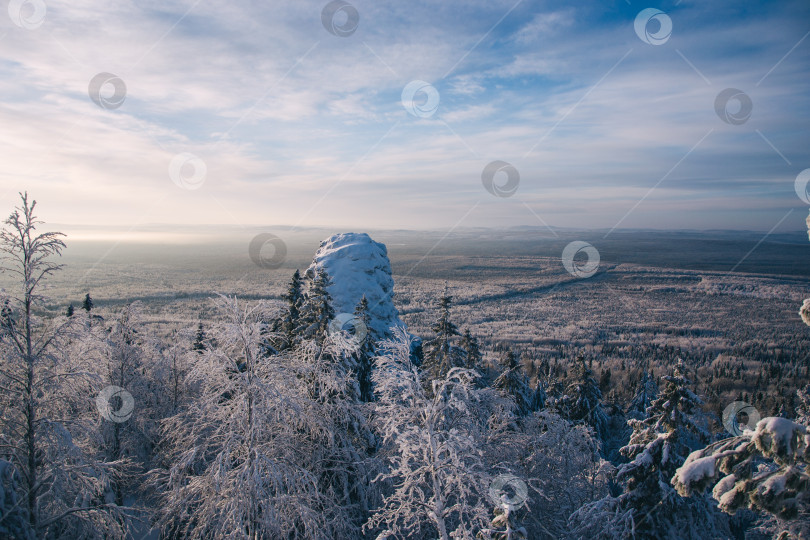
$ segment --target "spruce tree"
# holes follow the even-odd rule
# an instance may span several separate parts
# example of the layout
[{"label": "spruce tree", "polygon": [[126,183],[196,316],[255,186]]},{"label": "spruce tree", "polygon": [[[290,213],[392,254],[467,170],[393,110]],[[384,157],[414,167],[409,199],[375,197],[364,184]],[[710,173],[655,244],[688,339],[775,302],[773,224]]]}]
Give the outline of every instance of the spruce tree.
[{"label": "spruce tree", "polygon": [[331,285],[331,279],[324,269],[319,269],[313,273],[307,273],[309,284],[299,315],[296,329],[297,339],[313,340],[321,345],[328,334],[330,322],[334,319],[335,313],[331,304],[332,300],[327,288]]},{"label": "spruce tree", "polygon": [[459,335],[458,327],[450,319],[450,309],[452,297],[446,293],[438,301],[439,316],[432,329],[436,336],[424,344],[424,360],[423,369],[427,374],[426,381],[438,379],[443,379],[452,368],[462,366],[459,351],[452,344],[452,339]]},{"label": "spruce tree", "polygon": [[685,369],[680,359],[672,374],[662,378],[667,383],[659,397],[651,402],[646,420],[629,420],[633,432],[629,444],[619,450],[630,462],[620,466],[616,477],[622,488],[622,493],[609,496],[585,505],[571,516],[570,525],[576,536],[602,539],[623,538],[655,539],[676,537],[686,539],[731,538],[728,519],[704,497],[689,499],[680,496],[670,484],[670,480],[678,467],[684,462],[692,444],[697,445],[709,435],[696,421],[701,401],[688,387],[689,381],[684,377]]},{"label": "spruce tree", "polygon": [[365,327],[369,332],[364,340],[357,349],[355,353],[358,367],[358,380],[360,392],[360,399],[365,402],[373,401],[373,388],[371,376],[372,372],[372,365],[374,357],[374,341],[371,336],[369,327],[370,321],[370,317],[368,311],[368,300],[364,294],[355,309],[354,315]]},{"label": "spruce tree", "polygon": [[543,380],[538,380],[536,387],[533,393],[532,400],[532,411],[538,411],[543,409],[546,407],[547,399],[546,384]]},{"label": "spruce tree", "polygon": [[207,338],[202,321],[199,321],[195,339],[192,346],[192,350],[198,354],[202,354],[208,348],[206,344],[207,342]]},{"label": "spruce tree", "polygon": [[482,357],[477,337],[471,334],[469,328],[465,329],[460,341],[460,347],[466,352],[465,365],[466,368],[479,370]]},{"label": "spruce tree", "polygon": [[627,413],[638,419],[646,417],[646,411],[657,397],[658,393],[658,388],[652,376],[648,371],[644,371],[642,377],[635,394],[627,408]]},{"label": "spruce tree", "polygon": [[68,317],[72,317],[74,314],[75,309],[72,303],[68,306],[68,307],[65,314]]},{"label": "spruce tree", "polygon": [[529,386],[528,378],[522,373],[520,364],[516,355],[511,349],[507,349],[504,353],[500,363],[503,365],[503,370],[493,383],[493,387],[504,395],[511,397],[514,401],[516,405],[516,411],[518,415],[523,416],[531,412],[533,403],[533,393]]},{"label": "spruce tree", "polygon": [[83,309],[89,313],[93,308],[94,307],[94,303],[89,293],[87,293],[83,302],[82,307]]},{"label": "spruce tree", "polygon": [[299,324],[300,310],[304,300],[304,296],[302,292],[302,282],[300,272],[296,269],[288,286],[287,291],[281,298],[287,303],[287,311],[282,322],[282,331],[284,335],[287,347],[292,347],[295,342],[296,331]]},{"label": "spruce tree", "polygon": [[630,461],[619,469],[617,479],[625,485],[623,506],[632,510],[636,526],[640,532],[654,536],[673,527],[673,518],[676,514],[709,513],[697,508],[689,509],[669,484],[669,480],[690,453],[690,445],[706,444],[709,438],[708,432],[694,420],[699,413],[702,400],[688,388],[690,383],[684,376],[685,368],[680,358],[672,374],[662,377],[666,384],[660,396],[653,400],[647,410],[648,416],[645,420],[632,420],[628,422],[633,431],[628,445],[619,450]]},{"label": "spruce tree", "polygon": [[599,439],[604,440],[606,434],[607,418],[602,408],[601,402],[602,394],[590,368],[586,365],[584,357],[580,355],[577,363],[574,381],[567,387],[565,396],[561,399],[558,406],[565,417],[574,423],[581,422],[591,426]]}]

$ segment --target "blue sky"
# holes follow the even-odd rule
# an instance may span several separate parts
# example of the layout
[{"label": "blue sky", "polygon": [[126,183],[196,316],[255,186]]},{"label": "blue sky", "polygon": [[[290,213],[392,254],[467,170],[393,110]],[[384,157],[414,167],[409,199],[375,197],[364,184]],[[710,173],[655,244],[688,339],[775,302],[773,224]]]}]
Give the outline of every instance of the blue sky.
[{"label": "blue sky", "polygon": [[[323,1],[258,2],[164,1],[112,2],[9,0],[0,15],[0,200],[9,211],[17,191],[26,189],[40,201],[42,216],[52,222],[126,228],[146,223],[317,226],[340,228],[435,228],[543,225],[584,228],[803,229],[808,208],[793,188],[797,174],[810,166],[810,6],[807,2],[598,2],[581,5],[531,1],[402,2],[351,0],[360,20],[351,36],[335,36],[322,25]],[[483,188],[483,167],[498,159],[517,169],[521,182],[512,197],[496,197]],[[714,109],[716,96],[727,87],[741,89],[754,105],[749,119],[738,125],[723,122]],[[672,21],[672,34],[660,45],[649,44],[636,34],[633,21],[644,8],[656,8]],[[100,107],[88,95],[88,83],[99,73],[112,73],[127,85],[123,103],[117,108]],[[413,80],[427,81],[440,97],[435,113],[418,116],[408,113],[401,100],[402,90]],[[204,163],[204,177],[191,188],[170,175],[193,176]],[[644,28],[655,36],[659,22],[651,21]],[[102,98],[109,98],[113,86],[102,87]],[[170,173],[172,162],[186,165]]]}]

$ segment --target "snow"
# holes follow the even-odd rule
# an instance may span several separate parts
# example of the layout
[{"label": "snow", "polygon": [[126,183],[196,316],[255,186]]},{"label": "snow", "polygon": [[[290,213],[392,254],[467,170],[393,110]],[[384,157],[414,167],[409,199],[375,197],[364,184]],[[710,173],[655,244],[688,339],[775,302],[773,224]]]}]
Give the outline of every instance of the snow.
[{"label": "snow", "polygon": [[792,456],[796,451],[796,438],[795,433],[798,431],[805,435],[807,431],[806,427],[802,425],[785,418],[779,417],[769,417],[759,421],[756,427],[754,438],[761,450],[765,452],[771,452],[778,455],[783,454],[787,456]]},{"label": "snow", "polygon": [[688,460],[682,467],[678,469],[673,479],[673,483],[676,481],[683,485],[689,486],[700,481],[702,479],[708,477],[713,477],[715,474],[715,456],[711,455],[705,457],[699,458],[693,461]]},{"label": "snow", "polygon": [[[734,474],[730,474],[719,481],[715,486],[712,492],[714,498],[719,502],[723,502],[724,495],[733,489],[736,483],[736,477]],[[731,496],[733,497],[733,493]]]},{"label": "snow", "polygon": [[333,282],[328,288],[336,314],[343,313],[353,313],[356,306],[363,296],[367,298],[369,307],[370,329],[376,340],[391,337],[389,329],[393,326],[405,327],[393,302],[393,290],[394,284],[386,246],[371,239],[369,235],[364,233],[343,233],[336,234],[321,242],[307,273],[323,269],[328,273]]},{"label": "snow", "polygon": [[[810,325],[810,298],[804,300],[799,312],[801,317],[805,324]],[[807,218],[810,219],[810,217]]]},{"label": "snow", "polygon": [[758,490],[761,494],[769,496],[777,496],[785,491],[787,477],[786,475],[778,474],[770,477],[763,482],[762,483]]}]

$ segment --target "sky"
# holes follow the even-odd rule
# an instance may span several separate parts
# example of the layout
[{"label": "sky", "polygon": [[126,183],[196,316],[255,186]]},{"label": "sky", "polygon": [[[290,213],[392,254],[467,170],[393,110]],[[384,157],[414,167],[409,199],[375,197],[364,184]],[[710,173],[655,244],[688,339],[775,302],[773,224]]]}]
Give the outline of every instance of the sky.
[{"label": "sky", "polygon": [[454,229],[472,227],[544,226],[586,228],[738,229],[785,232],[804,229],[809,200],[795,180],[810,164],[810,4],[805,0],[779,2],[689,1],[650,3],[633,0],[574,3],[505,0],[423,1],[353,0],[349,3],[301,0],[276,2],[191,0],[171,1],[4,0],[0,19],[0,213],[9,212],[23,189],[39,201],[39,216],[49,222],[109,231],[134,229],[148,224],[313,227],[352,229]]}]

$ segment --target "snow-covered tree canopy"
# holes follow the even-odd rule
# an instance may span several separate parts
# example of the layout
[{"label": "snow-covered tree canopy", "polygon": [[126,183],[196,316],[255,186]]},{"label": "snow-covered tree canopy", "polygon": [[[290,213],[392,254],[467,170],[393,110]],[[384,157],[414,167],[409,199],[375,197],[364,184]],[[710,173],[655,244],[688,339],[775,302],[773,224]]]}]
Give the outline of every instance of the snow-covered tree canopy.
[{"label": "snow-covered tree canopy", "polygon": [[702,492],[714,485],[712,494],[723,511],[732,513],[741,508],[748,508],[767,512],[783,520],[803,519],[807,521],[810,501],[810,429],[806,426],[784,418],[773,417],[760,420],[754,431],[747,430],[740,436],[722,440],[690,454],[683,466],[678,469],[671,481],[682,495],[687,496]]}]

